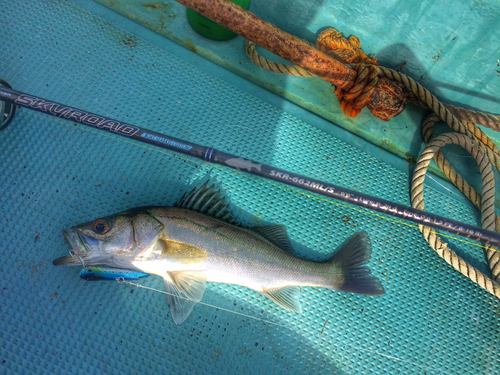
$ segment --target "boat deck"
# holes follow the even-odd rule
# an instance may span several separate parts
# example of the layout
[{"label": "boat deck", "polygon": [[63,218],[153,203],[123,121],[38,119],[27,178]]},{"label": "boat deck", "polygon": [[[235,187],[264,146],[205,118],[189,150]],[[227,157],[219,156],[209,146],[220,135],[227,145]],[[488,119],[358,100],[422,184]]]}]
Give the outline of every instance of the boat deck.
[{"label": "boat deck", "polygon": [[[267,181],[209,165],[21,108],[13,122],[0,135],[0,212],[2,336],[0,374],[78,374],[193,373],[396,374],[497,374],[500,364],[500,303],[497,299],[451,268],[430,248],[416,227]],[[8,1],[2,5],[0,77],[6,79],[15,89],[160,132],[394,201],[409,205],[409,162],[278,96],[95,2],[51,1]],[[387,294],[376,298],[314,288],[302,288],[302,314],[288,312],[252,290],[228,284],[209,284],[202,301],[182,325],[175,326],[164,294],[114,282],[87,282],[78,277],[81,267],[53,267],[50,261],[69,252],[60,230],[136,206],[171,205],[195,182],[209,175],[223,186],[242,222],[247,225],[270,223],[284,224],[301,257],[323,261],[351,235],[365,229],[374,242],[370,269],[381,279]],[[449,184],[432,175],[426,186],[426,210],[477,226],[479,213]],[[453,249],[486,273],[482,247],[450,239]],[[137,282],[163,292],[163,279],[153,275]],[[240,37],[231,42],[245,44]]]}]

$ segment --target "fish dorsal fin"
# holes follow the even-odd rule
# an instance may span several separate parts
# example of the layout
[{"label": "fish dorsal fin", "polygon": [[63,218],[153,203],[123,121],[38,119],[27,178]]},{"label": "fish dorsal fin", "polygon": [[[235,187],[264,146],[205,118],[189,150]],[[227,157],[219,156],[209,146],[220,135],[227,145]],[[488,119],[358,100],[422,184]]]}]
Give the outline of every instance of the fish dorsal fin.
[{"label": "fish dorsal fin", "polygon": [[295,251],[288,236],[285,225],[267,225],[265,226],[252,227],[251,229],[259,234],[277,246],[284,251],[292,255],[296,255]]},{"label": "fish dorsal fin", "polygon": [[301,305],[299,300],[300,296],[300,287],[296,286],[288,286],[281,288],[269,289],[265,290],[262,294],[267,297],[272,301],[288,311],[294,311],[300,313],[302,312]]},{"label": "fish dorsal fin", "polygon": [[192,311],[197,302],[191,300],[186,297],[181,295],[176,286],[168,278],[164,278],[168,301],[171,313],[174,323],[178,325],[185,321]]},{"label": "fish dorsal fin", "polygon": [[168,274],[173,283],[180,293],[184,294],[189,299],[194,302],[198,302],[202,299],[206,286],[207,277],[205,271],[169,271]]},{"label": "fish dorsal fin", "polygon": [[232,224],[236,224],[237,222],[229,208],[229,204],[226,200],[226,197],[221,193],[220,189],[216,189],[215,184],[208,187],[208,179],[201,187],[195,188],[188,194],[183,196],[174,206],[188,209],[212,216],[213,217],[220,219]]}]

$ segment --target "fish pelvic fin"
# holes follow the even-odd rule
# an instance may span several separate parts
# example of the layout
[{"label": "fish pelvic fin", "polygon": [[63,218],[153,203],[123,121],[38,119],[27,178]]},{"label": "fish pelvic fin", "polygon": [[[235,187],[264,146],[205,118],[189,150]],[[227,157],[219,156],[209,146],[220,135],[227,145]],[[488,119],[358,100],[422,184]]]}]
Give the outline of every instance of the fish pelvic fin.
[{"label": "fish pelvic fin", "polygon": [[207,277],[205,271],[179,271],[175,272],[168,272],[168,274],[173,283],[179,292],[184,294],[188,299],[195,302],[199,302],[201,300],[206,289],[206,285]]},{"label": "fish pelvic fin", "polygon": [[[332,289],[371,296],[379,296],[386,293],[379,279],[371,275],[371,270],[365,266],[369,261],[371,256],[372,248],[371,242],[367,233],[363,231],[355,234],[331,259],[325,263],[332,265]],[[341,270],[341,276],[339,281],[339,265]]]},{"label": "fish pelvic fin", "polygon": [[176,325],[178,325],[185,321],[192,311],[196,303],[200,301],[206,288],[206,273],[203,271],[177,271],[173,272],[167,272],[164,278],[168,301],[172,317]]},{"label": "fish pelvic fin", "polygon": [[170,311],[175,324],[178,325],[185,321],[192,311],[197,302],[191,300],[184,296],[171,281],[166,278],[164,278],[165,285],[168,301],[170,307]]}]

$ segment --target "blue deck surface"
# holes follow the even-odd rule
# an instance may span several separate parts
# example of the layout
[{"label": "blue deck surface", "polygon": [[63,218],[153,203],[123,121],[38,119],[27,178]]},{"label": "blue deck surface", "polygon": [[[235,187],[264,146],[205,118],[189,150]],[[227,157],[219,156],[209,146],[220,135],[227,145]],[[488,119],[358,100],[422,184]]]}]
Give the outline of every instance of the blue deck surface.
[{"label": "blue deck surface", "polygon": [[[432,251],[417,229],[374,215],[224,169],[220,169],[22,109],[13,122],[0,135],[0,263],[1,269],[0,374],[99,374],[192,373],[237,374],[241,373],[350,374],[500,374],[500,301],[452,269]],[[0,75],[16,89],[188,140],[408,205],[408,163],[215,65],[176,44],[94,3],[19,1],[2,2]],[[382,281],[387,294],[376,298],[314,288],[302,289],[303,314],[287,312],[253,291],[232,285],[210,283],[201,303],[181,326],[174,325],[164,294],[110,282],[87,282],[79,278],[80,267],[53,267],[50,261],[69,252],[60,230],[89,220],[137,206],[172,205],[195,180],[210,174],[221,183],[234,205],[251,215],[238,214],[248,226],[267,222],[285,224],[293,242],[302,244],[299,255],[321,261],[356,231],[367,230],[373,241],[373,255],[369,266]],[[468,223],[478,224],[478,213],[444,182],[426,187],[427,210]],[[453,240],[451,245],[470,262],[485,272],[482,248]],[[154,275],[138,283],[164,291],[163,281]]]}]

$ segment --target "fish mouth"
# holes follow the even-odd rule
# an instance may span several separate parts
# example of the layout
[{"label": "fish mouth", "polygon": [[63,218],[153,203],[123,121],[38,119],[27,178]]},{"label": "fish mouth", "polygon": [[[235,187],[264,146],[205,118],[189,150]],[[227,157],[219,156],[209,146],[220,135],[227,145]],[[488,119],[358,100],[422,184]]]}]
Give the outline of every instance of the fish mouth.
[{"label": "fish mouth", "polygon": [[53,260],[52,264],[56,266],[67,265],[82,265],[84,264],[83,260],[86,256],[87,250],[78,233],[76,229],[70,228],[70,229],[62,231],[64,238],[71,248],[70,256],[66,256],[57,258]]}]

